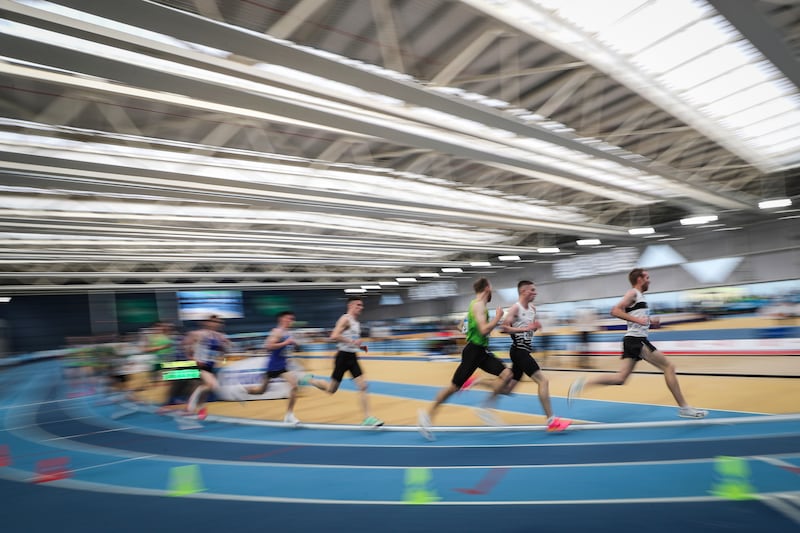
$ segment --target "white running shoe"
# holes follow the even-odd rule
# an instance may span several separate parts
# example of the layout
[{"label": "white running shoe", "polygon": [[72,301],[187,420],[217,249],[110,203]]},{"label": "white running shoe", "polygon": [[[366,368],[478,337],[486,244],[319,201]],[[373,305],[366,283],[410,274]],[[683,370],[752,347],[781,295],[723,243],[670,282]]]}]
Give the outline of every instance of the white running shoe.
[{"label": "white running shoe", "polygon": [[570,386],[568,392],[568,405],[572,405],[574,399],[580,396],[584,387],[586,382],[586,378],[582,377],[578,377]]},{"label": "white running shoe", "polygon": [[180,430],[184,430],[199,429],[203,427],[196,419],[194,419],[190,416],[177,416],[175,418],[177,425]]},{"label": "white running shoe", "polygon": [[291,425],[296,426],[300,423],[299,419],[291,412],[290,412],[285,415],[283,422]]},{"label": "white running shoe", "polygon": [[233,398],[241,404],[239,405],[245,406],[250,397],[250,395],[246,387],[240,384],[235,386],[232,392]]},{"label": "white running shoe", "polygon": [[431,430],[431,421],[429,415],[424,410],[420,409],[418,412],[418,429],[422,436],[430,441],[436,440]]},{"label": "white running shoe", "polygon": [[683,407],[679,409],[679,416],[685,418],[704,418],[708,414],[706,410],[698,409],[691,407]]},{"label": "white running shoe", "polygon": [[478,417],[487,425],[496,427],[501,425],[501,422],[496,415],[495,415],[489,410],[485,408],[476,408],[475,412]]}]

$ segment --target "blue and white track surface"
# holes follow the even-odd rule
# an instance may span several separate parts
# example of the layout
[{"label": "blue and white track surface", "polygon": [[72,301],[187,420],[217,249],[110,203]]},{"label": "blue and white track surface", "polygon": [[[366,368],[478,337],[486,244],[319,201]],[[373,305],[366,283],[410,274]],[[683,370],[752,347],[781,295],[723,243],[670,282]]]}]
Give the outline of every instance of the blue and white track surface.
[{"label": "blue and white track surface", "polygon": [[[120,405],[103,405],[97,397],[64,398],[57,360],[6,369],[0,373],[0,449],[7,453],[0,463],[0,485],[4,532],[74,531],[87,532],[192,531],[307,531],[311,530],[356,531],[665,531],[800,531],[800,415],[763,415],[713,410],[705,420],[676,420],[674,408],[577,400],[575,416],[588,421],[595,412],[599,423],[576,426],[563,433],[550,434],[537,426],[439,428],[436,441],[428,442],[412,427],[369,428],[319,425],[294,428],[268,422],[210,417],[201,428],[182,432],[173,418],[139,410],[119,419],[111,418]],[[43,461],[67,459],[71,476],[46,483],[34,483]],[[400,388],[372,381],[372,391],[387,394]],[[743,487],[747,500],[717,496]],[[432,387],[425,391],[429,399],[436,393]]]}]

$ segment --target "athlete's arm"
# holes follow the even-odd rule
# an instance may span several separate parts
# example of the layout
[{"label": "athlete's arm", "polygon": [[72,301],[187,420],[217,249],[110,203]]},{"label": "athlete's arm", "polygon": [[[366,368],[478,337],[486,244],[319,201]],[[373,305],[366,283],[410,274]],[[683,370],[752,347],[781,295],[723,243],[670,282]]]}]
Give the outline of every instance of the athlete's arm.
[{"label": "athlete's arm", "polygon": [[[349,326],[350,322],[350,317],[346,314],[341,316],[337,322],[333,331],[329,337],[329,339],[335,342],[350,343],[350,340],[342,336],[342,334],[347,327]],[[356,340],[351,342],[359,347],[361,344],[361,339]]]},{"label": "athlete's arm", "polygon": [[503,312],[502,307],[499,306],[496,311],[496,314],[493,320],[487,322],[485,317],[486,313],[486,307],[483,301],[478,300],[473,305],[473,315],[475,318],[480,334],[486,336],[490,334],[491,332],[503,318]]},{"label": "athlete's arm", "polygon": [[197,329],[186,334],[183,339],[182,344],[183,350],[186,355],[191,359],[195,359],[195,354],[194,345],[197,341],[196,337],[198,336]]},{"label": "athlete's arm", "polygon": [[642,317],[638,318],[626,312],[625,309],[631,305],[636,300],[636,292],[634,289],[630,289],[616,305],[611,310],[611,315],[617,318],[642,325],[646,326],[648,323],[647,317]]},{"label": "athlete's arm", "polygon": [[277,328],[273,328],[265,341],[264,346],[266,350],[271,351],[275,350],[287,345],[287,343],[281,342],[281,331]]},{"label": "athlete's arm", "polygon": [[514,303],[509,309],[504,316],[503,321],[500,327],[501,331],[508,334],[521,332],[526,330],[522,328],[517,328],[512,326],[512,325],[516,319],[518,312],[518,304]]}]

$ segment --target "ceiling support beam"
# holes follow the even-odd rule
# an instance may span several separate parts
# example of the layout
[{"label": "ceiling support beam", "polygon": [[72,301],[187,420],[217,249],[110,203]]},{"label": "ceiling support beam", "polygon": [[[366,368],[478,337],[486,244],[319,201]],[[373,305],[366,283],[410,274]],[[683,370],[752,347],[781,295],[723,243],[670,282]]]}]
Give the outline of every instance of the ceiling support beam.
[{"label": "ceiling support beam", "polygon": [[290,39],[292,35],[308,18],[312,16],[326,4],[328,0],[301,0],[278,21],[269,28],[266,33],[280,39]]},{"label": "ceiling support beam", "polygon": [[86,109],[90,102],[85,100],[66,98],[56,98],[44,109],[36,115],[35,121],[48,124],[61,125],[68,125],[79,115]]},{"label": "ceiling support beam", "polygon": [[198,12],[202,15],[211,19],[223,21],[224,19],[218,6],[216,0],[194,0],[194,4]]},{"label": "ceiling support beam", "polygon": [[369,0],[376,25],[380,49],[385,67],[400,73],[405,73],[405,69],[402,56],[402,51],[394,18],[389,0]]},{"label": "ceiling support beam", "polygon": [[446,86],[473,61],[478,57],[502,34],[502,30],[488,30],[483,32],[467,46],[463,49],[446,65],[439,72],[430,82],[431,85],[440,86]]},{"label": "ceiling support beam", "polygon": [[554,113],[566,102],[572,97],[579,87],[586,83],[595,73],[594,69],[584,68],[571,73],[555,93],[541,106],[534,113],[547,117],[550,117]]}]

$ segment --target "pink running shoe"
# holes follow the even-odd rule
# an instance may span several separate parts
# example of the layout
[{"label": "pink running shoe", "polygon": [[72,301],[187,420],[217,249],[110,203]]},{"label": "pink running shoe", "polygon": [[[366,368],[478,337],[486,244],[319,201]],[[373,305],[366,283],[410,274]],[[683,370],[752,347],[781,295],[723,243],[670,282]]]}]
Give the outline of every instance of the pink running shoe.
[{"label": "pink running shoe", "polygon": [[559,417],[555,417],[548,423],[547,430],[549,432],[558,432],[563,431],[571,425],[572,421],[567,419],[557,418]]},{"label": "pink running shoe", "polygon": [[206,419],[208,415],[207,409],[204,407],[199,410],[197,414],[197,418],[202,421]]}]

